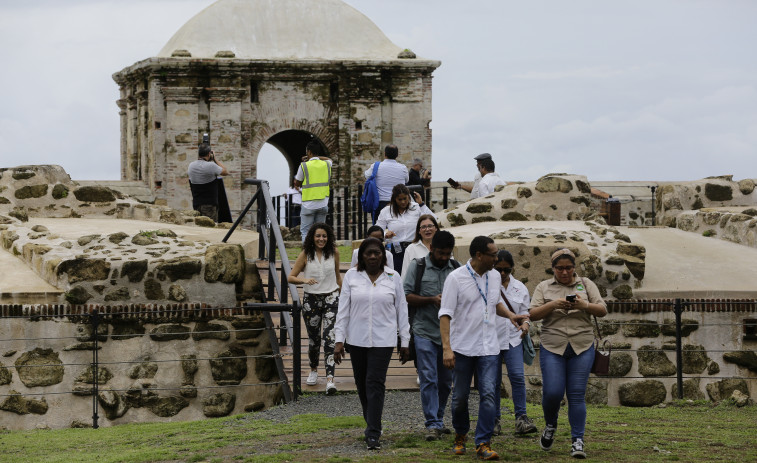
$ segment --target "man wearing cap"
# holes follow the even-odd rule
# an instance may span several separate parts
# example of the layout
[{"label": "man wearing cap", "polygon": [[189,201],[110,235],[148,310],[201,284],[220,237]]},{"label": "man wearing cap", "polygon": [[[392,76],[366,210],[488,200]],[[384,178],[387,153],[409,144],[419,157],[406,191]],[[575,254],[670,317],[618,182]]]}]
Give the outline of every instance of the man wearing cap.
[{"label": "man wearing cap", "polygon": [[295,176],[294,183],[295,188],[301,187],[302,195],[302,201],[300,217],[300,229],[303,243],[310,228],[313,223],[325,222],[328,211],[329,190],[332,162],[329,158],[324,156],[323,146],[316,140],[312,140],[306,146],[306,161],[302,162]]},{"label": "man wearing cap", "polygon": [[457,189],[461,189],[470,193],[471,193],[470,199],[474,199],[482,196],[479,191],[479,187],[482,176],[480,170],[480,162],[485,159],[492,159],[491,153],[483,153],[473,157],[476,161],[476,169],[477,171],[474,177],[474,183],[472,187],[467,185],[463,185],[459,183],[453,188]]},{"label": "man wearing cap", "polygon": [[490,158],[479,160],[478,167],[481,178],[478,184],[478,197],[484,197],[494,192],[496,187],[500,185],[505,185],[505,183],[494,170],[495,168],[495,162]]}]

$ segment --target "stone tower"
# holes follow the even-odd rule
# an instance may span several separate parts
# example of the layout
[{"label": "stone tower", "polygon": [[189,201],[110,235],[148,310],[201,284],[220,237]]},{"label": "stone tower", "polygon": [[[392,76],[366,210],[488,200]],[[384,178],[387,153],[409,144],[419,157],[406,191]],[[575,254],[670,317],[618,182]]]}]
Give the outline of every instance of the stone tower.
[{"label": "stone tower", "polygon": [[258,152],[268,142],[284,154],[290,167],[289,178],[294,174],[307,142],[314,136],[322,142],[334,161],[334,185],[362,184],[362,172],[379,156],[384,145],[391,143],[398,145],[402,162],[418,157],[431,164],[432,73],[441,62],[422,59],[392,43],[368,18],[340,0],[219,0],[188,21],[169,41],[157,56],[140,61],[113,75],[120,88],[121,154],[121,178],[127,181],[141,181],[152,190],[157,203],[181,209],[191,209],[191,195],[186,171],[189,163],[196,159],[203,132],[209,132],[214,151],[233,174],[224,179],[232,212],[242,209],[253,193],[241,181],[256,176]]}]

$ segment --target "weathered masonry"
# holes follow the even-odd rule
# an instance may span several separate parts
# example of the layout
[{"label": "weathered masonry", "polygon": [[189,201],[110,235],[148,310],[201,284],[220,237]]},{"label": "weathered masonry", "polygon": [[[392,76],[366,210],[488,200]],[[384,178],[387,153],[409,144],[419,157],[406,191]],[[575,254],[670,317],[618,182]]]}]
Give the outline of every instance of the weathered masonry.
[{"label": "weathered masonry", "polygon": [[203,133],[208,131],[215,154],[233,174],[225,179],[231,209],[238,211],[248,202],[251,193],[241,181],[256,176],[257,155],[265,142],[277,147],[289,161],[290,177],[295,173],[306,143],[314,136],[323,143],[334,162],[334,182],[342,185],[362,181],[362,173],[388,143],[398,144],[402,162],[417,157],[431,165],[431,103],[432,73],[441,62],[421,59],[392,43],[368,18],[339,0],[250,0],[219,0],[186,23],[156,56],[127,67],[113,76],[120,88],[121,142],[121,180],[140,181],[152,190],[158,204],[184,209],[192,208],[186,169],[195,156]]}]

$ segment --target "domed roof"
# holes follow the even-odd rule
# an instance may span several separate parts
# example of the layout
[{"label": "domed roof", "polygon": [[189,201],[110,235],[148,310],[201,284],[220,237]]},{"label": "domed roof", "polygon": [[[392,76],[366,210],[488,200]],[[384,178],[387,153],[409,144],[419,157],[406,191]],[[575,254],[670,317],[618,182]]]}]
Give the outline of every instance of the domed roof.
[{"label": "domed roof", "polygon": [[237,59],[264,59],[277,60],[303,59],[326,60],[344,59],[349,60],[395,60],[402,49],[391,42],[375,24],[363,14],[340,0],[219,0],[196,15],[177,31],[159,53],[157,57],[171,57],[176,50],[187,50],[193,58],[214,58],[219,51],[232,51]]}]

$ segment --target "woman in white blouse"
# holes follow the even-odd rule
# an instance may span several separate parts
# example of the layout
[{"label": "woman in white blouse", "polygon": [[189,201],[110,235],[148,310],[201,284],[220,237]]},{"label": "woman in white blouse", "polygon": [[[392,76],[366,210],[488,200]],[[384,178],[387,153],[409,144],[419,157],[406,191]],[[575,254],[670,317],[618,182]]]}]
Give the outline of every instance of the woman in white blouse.
[{"label": "woman in white blouse", "polygon": [[[526,394],[522,340],[528,333],[530,326],[530,321],[526,320],[519,329],[506,319],[497,317],[497,329],[500,345],[502,361],[498,363],[500,371],[498,377],[501,378],[502,362],[506,365],[507,373],[511,387],[515,418],[515,434],[524,434],[536,432],[537,430],[533,422],[526,414]],[[500,272],[502,297],[510,310],[516,314],[529,314],[530,296],[525,284],[511,276],[514,269],[514,262],[512,254],[505,250],[499,250],[497,256],[497,262],[494,269]],[[495,425],[495,434],[501,433],[500,417],[498,415]],[[499,390],[502,384],[500,379],[495,395],[499,397]]]},{"label": "woman in white blouse", "polygon": [[385,229],[385,238],[388,242],[394,258],[394,269],[400,272],[403,267],[404,254],[406,249],[411,243],[414,237],[418,219],[423,214],[434,214],[425,204],[419,193],[415,192],[415,201],[411,200],[410,191],[405,185],[399,184],[393,188],[390,203],[382,209],[375,224]]},{"label": "woman in white blouse", "polygon": [[339,289],[343,283],[339,267],[339,256],[332,227],[324,223],[317,223],[312,225],[306,236],[303,247],[287,279],[289,283],[305,285],[302,313],[309,339],[308,353],[311,371],[305,383],[309,385],[317,384],[319,359],[321,340],[321,330],[323,330],[325,368],[326,372],[326,391],[329,396],[337,392],[334,382],[334,325],[338,308]]},{"label": "woman in white blouse", "polygon": [[412,259],[423,258],[429,254],[432,238],[438,230],[438,224],[435,217],[430,214],[424,214],[419,217],[416,227],[415,238],[405,251],[401,273],[402,275],[406,275],[406,271]]},{"label": "woman in white blouse", "polygon": [[393,350],[399,333],[401,345],[399,358],[403,364],[409,359],[409,327],[406,301],[401,278],[398,273],[386,266],[386,251],[381,241],[375,238],[365,238],[358,251],[358,266],[348,270],[344,278],[335,328],[336,345],[334,351],[334,360],[338,365],[344,356],[346,343],[350,354],[354,377],[366,423],[365,440],[368,449],[380,449],[381,421],[384,401],[386,375]]}]

